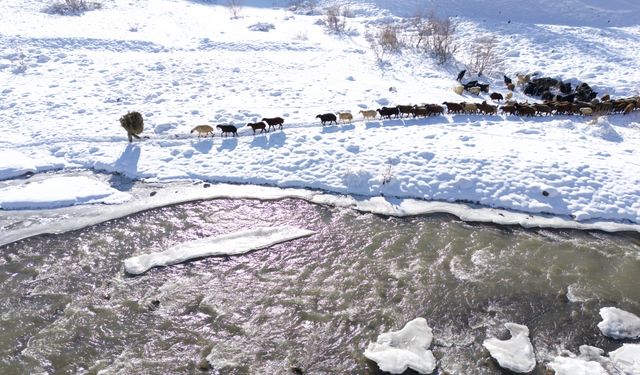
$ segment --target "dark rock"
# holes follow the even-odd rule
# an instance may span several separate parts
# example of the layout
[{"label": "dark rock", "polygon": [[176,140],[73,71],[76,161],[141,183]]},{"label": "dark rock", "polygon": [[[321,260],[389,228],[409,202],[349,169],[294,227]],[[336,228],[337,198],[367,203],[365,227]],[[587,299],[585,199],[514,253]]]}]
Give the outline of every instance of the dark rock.
[{"label": "dark rock", "polygon": [[152,197],[156,195],[157,193],[158,192],[154,191],[150,193],[151,198]]}]

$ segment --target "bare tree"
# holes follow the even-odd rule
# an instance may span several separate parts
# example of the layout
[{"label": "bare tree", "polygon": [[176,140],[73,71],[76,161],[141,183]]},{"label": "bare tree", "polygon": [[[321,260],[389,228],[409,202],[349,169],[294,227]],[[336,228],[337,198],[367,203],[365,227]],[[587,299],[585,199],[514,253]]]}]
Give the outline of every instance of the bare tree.
[{"label": "bare tree", "polygon": [[456,23],[451,17],[439,18],[436,13],[432,11],[428,15],[418,14],[410,21],[409,27],[414,33],[413,47],[433,56],[439,64],[444,64],[452,59],[459,47],[455,39]]},{"label": "bare tree", "polygon": [[325,19],[325,24],[328,30],[340,34],[346,32],[346,17],[347,11],[340,6],[336,5],[337,6],[332,6],[327,9],[327,13]]},{"label": "bare tree", "polygon": [[470,63],[468,65],[470,69],[478,73],[479,76],[483,74],[487,71],[498,70],[502,62],[502,60],[498,52],[498,46],[495,38],[487,36],[483,36],[478,38],[474,41],[471,59]]},{"label": "bare tree", "polygon": [[243,8],[242,0],[227,0],[226,5],[232,17],[232,19],[238,19],[239,15]]}]

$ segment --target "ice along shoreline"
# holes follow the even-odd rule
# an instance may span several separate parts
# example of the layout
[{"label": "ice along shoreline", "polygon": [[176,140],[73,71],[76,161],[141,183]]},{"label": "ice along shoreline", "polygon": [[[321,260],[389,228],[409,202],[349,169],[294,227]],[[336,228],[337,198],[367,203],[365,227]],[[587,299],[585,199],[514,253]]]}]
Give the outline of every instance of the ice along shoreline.
[{"label": "ice along shoreline", "polygon": [[443,214],[451,215],[464,222],[493,224],[508,226],[519,226],[526,229],[539,228],[590,230],[609,232],[633,232],[640,233],[640,224],[599,221],[578,222],[569,218],[550,215],[524,213],[492,208],[461,202],[457,203],[386,197],[371,197],[337,194],[303,188],[282,188],[258,185],[196,182],[149,183],[133,180],[129,192],[132,198],[126,203],[111,205],[92,205],[89,211],[86,205],[80,205],[42,210],[0,210],[0,226],[3,230],[0,246],[42,234],[59,234],[80,229],[108,221],[121,218],[141,212],[168,206],[202,200],[225,199],[256,199],[261,200],[300,199],[316,204],[353,209],[359,212],[398,217]]}]

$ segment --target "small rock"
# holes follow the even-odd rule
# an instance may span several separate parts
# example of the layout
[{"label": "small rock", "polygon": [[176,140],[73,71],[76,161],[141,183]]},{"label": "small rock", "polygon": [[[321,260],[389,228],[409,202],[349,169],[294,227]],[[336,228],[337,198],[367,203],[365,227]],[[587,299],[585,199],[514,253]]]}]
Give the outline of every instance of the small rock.
[{"label": "small rock", "polygon": [[152,197],[156,195],[157,193],[158,192],[154,191],[150,193],[151,198]]},{"label": "small rock", "polygon": [[206,183],[202,186],[205,188],[209,188],[211,185],[208,183]]}]

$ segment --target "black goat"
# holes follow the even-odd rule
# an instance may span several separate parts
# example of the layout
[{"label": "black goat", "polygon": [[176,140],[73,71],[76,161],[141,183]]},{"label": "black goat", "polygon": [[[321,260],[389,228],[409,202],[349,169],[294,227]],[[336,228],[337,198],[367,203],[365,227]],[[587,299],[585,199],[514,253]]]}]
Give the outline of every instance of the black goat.
[{"label": "black goat", "polygon": [[377,109],[378,114],[379,113],[382,118],[387,117],[385,118],[390,119],[392,114],[393,115],[397,118],[400,112],[398,108],[396,107],[381,107],[383,108]]},{"label": "black goat", "polygon": [[323,127],[327,121],[330,125],[333,121],[336,125],[337,123],[337,118],[335,114],[331,113],[328,113],[324,114],[320,114],[315,117],[318,118],[321,120]]},{"label": "black goat", "polygon": [[266,125],[265,122],[264,122],[260,121],[262,122],[253,123],[249,123],[245,126],[250,127],[253,129],[254,136],[255,134],[257,129],[260,129],[260,133],[262,133],[266,130],[269,131],[266,129]]},{"label": "black goat", "polygon": [[280,117],[276,117],[274,118],[264,118],[260,121],[266,122],[268,125],[270,130],[271,126],[272,127],[275,129],[276,125],[277,127],[278,125],[281,130],[283,127],[284,119],[283,119]]},{"label": "black goat", "polygon": [[461,70],[463,71],[460,71],[458,75],[456,80],[459,82],[462,80],[466,72],[466,70]]},{"label": "black goat", "polygon": [[233,137],[234,136],[238,136],[237,132],[237,128],[233,125],[216,125],[216,128],[220,129],[222,133],[226,137],[225,133],[231,133]]}]

